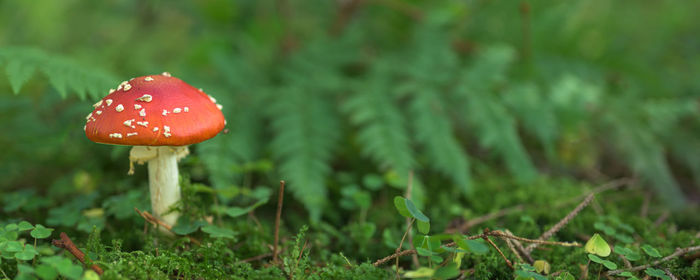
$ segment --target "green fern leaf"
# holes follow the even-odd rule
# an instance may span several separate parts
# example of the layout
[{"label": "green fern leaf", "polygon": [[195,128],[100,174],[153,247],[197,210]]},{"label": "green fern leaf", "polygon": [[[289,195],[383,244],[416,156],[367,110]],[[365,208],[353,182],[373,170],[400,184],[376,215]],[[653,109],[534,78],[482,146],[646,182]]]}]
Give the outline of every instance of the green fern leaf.
[{"label": "green fern leaf", "polygon": [[48,78],[50,83],[62,97],[66,98],[69,91],[74,91],[79,98],[84,99],[88,92],[94,100],[102,97],[110,86],[113,86],[117,79],[110,74],[99,69],[84,66],[64,57],[54,55],[50,55],[38,49],[18,47],[9,47],[0,50],[0,62],[6,63],[6,70],[12,88],[16,95],[21,88],[31,77],[37,70],[44,73]]},{"label": "green fern leaf", "polygon": [[558,133],[558,121],[553,108],[545,99],[535,85],[527,83],[513,86],[504,96],[504,102],[508,105],[508,109],[522,122],[524,129],[539,140],[550,158],[554,158],[555,148],[555,143]]},{"label": "green fern leaf", "polygon": [[411,103],[411,114],[415,120],[413,123],[417,141],[426,149],[427,155],[436,168],[446,175],[451,177],[454,182],[464,193],[471,193],[471,179],[467,155],[454,135],[452,130],[451,123],[444,111],[444,106],[437,93],[427,90],[415,94]]},{"label": "green fern leaf", "polygon": [[325,181],[331,170],[329,163],[332,158],[332,152],[339,141],[339,121],[335,112],[331,111],[332,106],[328,100],[308,87],[302,88],[289,85],[280,91],[271,108],[272,127],[274,132],[274,137],[271,144],[274,155],[280,162],[280,172],[283,178],[288,181],[289,189],[293,191],[294,196],[304,204],[309,212],[312,220],[317,221],[321,218],[321,211],[327,201],[327,190]]},{"label": "green fern leaf", "polygon": [[6,69],[9,81],[12,88],[14,94],[18,94],[23,84],[29,80],[36,70],[36,66],[32,64],[22,63],[16,60],[8,62]]},{"label": "green fern leaf", "polygon": [[394,170],[399,174],[407,174],[414,166],[414,160],[409,138],[404,122],[404,118],[391,96],[388,81],[381,73],[372,73],[369,81],[363,82],[351,96],[343,103],[343,111],[348,114],[351,123],[358,127],[357,139],[361,146],[363,154],[376,162],[381,168]]},{"label": "green fern leaf", "polygon": [[476,129],[475,133],[481,145],[487,148],[492,149],[504,160],[506,166],[511,173],[521,180],[532,180],[536,175],[536,171],[524,146],[517,133],[516,120],[492,91],[496,84],[505,80],[506,71],[513,58],[513,50],[506,47],[492,47],[487,49],[476,58],[473,65],[465,70],[461,84],[455,92],[465,105],[465,117],[468,123]]}]

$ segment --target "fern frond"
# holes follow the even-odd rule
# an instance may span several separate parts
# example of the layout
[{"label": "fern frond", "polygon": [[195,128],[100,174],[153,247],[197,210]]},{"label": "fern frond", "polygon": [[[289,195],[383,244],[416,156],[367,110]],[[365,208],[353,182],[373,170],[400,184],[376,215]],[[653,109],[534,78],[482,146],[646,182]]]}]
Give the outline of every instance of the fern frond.
[{"label": "fern frond", "polygon": [[272,128],[274,132],[274,137],[271,144],[273,153],[280,162],[279,170],[283,178],[288,181],[289,188],[297,199],[301,201],[309,211],[312,220],[318,221],[321,216],[321,212],[327,201],[327,190],[325,181],[331,170],[329,163],[332,158],[332,152],[335,148],[339,139],[339,123],[337,115],[331,110],[332,106],[328,99],[318,93],[314,93],[312,88],[304,88],[291,84],[280,90],[271,108]]},{"label": "fern frond", "polygon": [[415,163],[408,133],[405,127],[403,116],[389,93],[390,89],[386,75],[381,73],[374,73],[369,75],[369,80],[363,82],[351,96],[343,103],[343,111],[348,114],[351,123],[358,128],[357,140],[361,146],[363,154],[377,163],[382,169],[393,169],[399,174],[406,174],[413,169]]},{"label": "fern frond", "polygon": [[451,123],[444,109],[444,105],[438,94],[429,90],[425,90],[414,95],[410,106],[411,114],[414,119],[413,125],[416,135],[416,139],[425,149],[430,161],[434,164],[437,169],[451,178],[458,187],[465,193],[470,193],[472,189],[468,158],[466,154],[452,130]]},{"label": "fern frond", "polygon": [[455,92],[465,105],[465,120],[476,129],[475,133],[481,145],[487,148],[492,149],[504,160],[506,166],[511,173],[521,180],[530,180],[536,175],[536,171],[517,133],[516,120],[494,93],[494,88],[496,84],[504,80],[508,66],[513,58],[513,50],[506,47],[492,47],[487,49],[476,58],[473,65],[464,71],[460,85]]},{"label": "fern frond", "polygon": [[504,101],[508,107],[521,122],[525,131],[537,138],[550,158],[554,157],[555,144],[558,134],[558,119],[550,103],[546,101],[539,89],[533,84],[528,83],[513,86],[504,96]]},{"label": "fern frond", "polygon": [[6,64],[6,69],[10,84],[14,93],[18,94],[25,83],[38,71],[43,72],[48,78],[50,83],[63,98],[67,97],[68,91],[73,91],[79,98],[84,99],[88,93],[92,98],[98,99],[104,95],[106,90],[118,80],[111,75],[103,70],[97,69],[92,67],[88,68],[74,61],[64,57],[49,54],[41,50],[32,48],[11,47],[0,49],[0,64]]}]

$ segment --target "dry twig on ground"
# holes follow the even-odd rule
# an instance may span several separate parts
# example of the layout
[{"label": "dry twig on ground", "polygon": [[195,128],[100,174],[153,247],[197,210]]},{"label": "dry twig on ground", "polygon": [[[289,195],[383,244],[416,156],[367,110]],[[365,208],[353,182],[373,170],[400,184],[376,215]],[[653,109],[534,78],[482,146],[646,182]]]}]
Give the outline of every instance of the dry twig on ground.
[{"label": "dry twig on ground", "polygon": [[[82,263],[86,265],[91,262],[81,250],[77,248],[70,238],[62,231],[60,234],[60,240],[53,240],[52,243],[54,246],[65,249],[71,253],[74,256]],[[96,264],[92,263],[90,268],[100,275],[103,275],[103,270]]]}]

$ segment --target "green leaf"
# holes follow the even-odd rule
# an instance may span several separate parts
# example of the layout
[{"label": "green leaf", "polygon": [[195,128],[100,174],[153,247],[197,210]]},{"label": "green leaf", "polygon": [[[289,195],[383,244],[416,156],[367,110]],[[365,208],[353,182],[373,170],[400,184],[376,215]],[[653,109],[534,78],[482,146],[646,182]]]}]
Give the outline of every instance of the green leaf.
[{"label": "green leaf", "polygon": [[610,255],[611,249],[607,242],[598,234],[596,233],[588,240],[584,247],[584,250],[589,253],[594,254],[605,257]]},{"label": "green leaf", "polygon": [[41,264],[35,267],[35,274],[40,278],[44,280],[52,280],[57,278],[58,276],[58,271],[54,268],[49,265],[45,264]]},{"label": "green leaf", "polygon": [[666,275],[664,271],[662,270],[649,267],[644,272],[648,275],[653,277],[662,278],[660,279],[670,280],[670,277]]},{"label": "green leaf", "polygon": [[417,223],[419,232],[420,232],[423,234],[428,234],[430,229],[430,224],[429,222],[425,222],[418,220]]},{"label": "green leaf", "polygon": [[178,220],[176,224],[172,229],[173,232],[179,235],[186,235],[194,232],[198,230],[199,228],[208,224],[207,222],[202,220],[192,221],[188,218],[187,218],[183,216],[178,219]]},{"label": "green leaf", "polygon": [[405,278],[426,278],[434,276],[435,270],[427,267],[421,267],[416,270],[411,271],[407,271],[403,276]]},{"label": "green leaf", "polygon": [[14,223],[10,223],[5,226],[5,230],[8,231],[14,231],[18,230],[18,225]]},{"label": "green leaf", "polygon": [[450,279],[456,277],[460,274],[460,271],[456,263],[452,262],[450,262],[450,263],[437,269],[433,275],[432,277],[434,278],[443,279]]},{"label": "green leaf", "polygon": [[47,238],[51,236],[51,232],[55,229],[49,228],[47,228],[40,224],[36,224],[35,228],[30,232],[31,236],[38,239],[42,239]]},{"label": "green leaf", "polygon": [[6,69],[9,81],[12,88],[14,94],[18,94],[23,84],[29,80],[36,70],[36,66],[28,63],[23,63],[19,60],[11,60],[7,65]]},{"label": "green leaf", "polygon": [[589,254],[587,255],[590,260],[597,263],[601,264],[606,260],[604,260],[601,258],[593,254]]},{"label": "green leaf", "polygon": [[21,221],[18,225],[18,230],[20,231],[24,231],[34,229],[34,226],[29,223],[30,222],[25,221]]},{"label": "green leaf", "polygon": [[19,241],[7,241],[5,244],[5,248],[0,248],[0,249],[4,249],[1,251],[12,252],[18,252],[22,251],[24,247],[23,246]]},{"label": "green leaf", "polygon": [[405,199],[405,204],[411,216],[419,221],[428,222],[431,220],[426,216],[419,210],[416,207],[411,200],[407,199]]},{"label": "green leaf", "polygon": [[538,260],[534,262],[534,267],[536,272],[538,273],[542,273],[546,275],[549,274],[551,267],[549,263],[547,261],[543,260]]},{"label": "green leaf", "polygon": [[612,261],[604,260],[602,263],[604,266],[610,270],[618,269],[617,268],[618,266],[613,262]]},{"label": "green leaf", "polygon": [[555,278],[555,280],[576,280],[573,276],[572,274],[567,271],[568,272],[564,272]]},{"label": "green leaf", "polygon": [[230,229],[224,228],[219,227],[214,225],[207,225],[202,227],[202,231],[209,234],[211,238],[227,238],[234,239],[237,234],[236,232]]},{"label": "green leaf", "polygon": [[641,249],[649,256],[657,258],[662,257],[658,250],[651,246],[652,245],[645,244],[641,246]]},{"label": "green leaf", "polygon": [[422,247],[416,247],[416,252],[417,250],[418,255],[425,256],[432,256],[433,254],[434,253],[430,250]]},{"label": "green leaf", "polygon": [[16,253],[15,254],[15,258],[26,261],[31,260],[36,256],[38,255],[38,252],[31,246],[24,246],[23,250]]},{"label": "green leaf", "polygon": [[614,251],[619,254],[626,258],[627,260],[632,261],[636,261],[640,259],[641,255],[631,249],[619,246],[616,245]]},{"label": "green leaf", "polygon": [[411,218],[412,216],[408,209],[407,210],[406,202],[405,198],[404,198],[400,196],[396,196],[394,199],[394,205],[400,215],[405,216],[403,217]]},{"label": "green leaf", "polygon": [[248,213],[252,211],[256,208],[268,202],[268,199],[263,199],[250,206],[244,208],[236,207],[230,207],[225,210],[224,213],[231,217],[237,217]]}]

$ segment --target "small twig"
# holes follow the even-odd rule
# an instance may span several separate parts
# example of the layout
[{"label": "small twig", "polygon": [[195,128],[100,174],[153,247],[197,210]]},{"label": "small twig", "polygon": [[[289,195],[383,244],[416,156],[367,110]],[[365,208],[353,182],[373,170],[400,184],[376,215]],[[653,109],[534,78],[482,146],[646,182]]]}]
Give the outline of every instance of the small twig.
[{"label": "small twig", "polygon": [[[78,249],[69,237],[62,231],[60,234],[60,240],[53,240],[52,243],[54,246],[68,250],[71,254],[75,256],[79,261],[85,265],[87,265],[86,259],[91,262],[80,249]],[[96,264],[92,263],[91,268],[93,270],[98,274],[101,275],[103,274],[103,270]]]},{"label": "small twig", "polygon": [[[527,261],[529,264],[533,264],[534,263],[534,259],[532,257],[525,249],[519,241],[514,239],[505,239],[507,240],[511,240],[520,254],[525,257]],[[514,236],[510,231],[506,229],[505,232],[507,234]]]},{"label": "small twig", "polygon": [[[164,228],[169,232],[173,234],[175,234],[172,230],[172,226],[159,219],[152,215],[147,211],[140,211],[139,209],[135,208],[134,209],[135,211],[148,222],[155,226],[155,227],[160,226]],[[185,236],[192,242],[198,245],[202,245],[200,241],[192,237],[188,236]]]},{"label": "small twig", "polygon": [[[415,220],[415,218],[412,218],[409,224],[407,224],[407,228],[403,235],[399,245],[395,251],[395,254],[399,253],[407,236],[408,233],[410,232],[411,228],[412,225]],[[396,256],[396,275],[398,279],[399,277],[399,256]],[[411,251],[416,251],[415,249],[411,249]]]},{"label": "small twig", "polygon": [[[551,241],[537,240],[525,238],[505,233],[499,230],[494,230],[475,235],[466,237],[465,239],[471,240],[483,238],[485,236],[493,236],[502,238],[506,238],[531,243],[536,243],[544,245],[551,245],[569,247],[580,247],[581,244],[574,242],[561,242]],[[373,263],[374,266],[378,266],[392,259],[412,254],[416,254],[418,252],[413,249],[408,249],[410,250],[398,251],[391,255],[378,260]],[[456,245],[454,241],[446,244],[442,245],[443,246],[451,247]]]},{"label": "small twig", "polygon": [[[538,239],[541,240],[545,240],[549,238],[557,232],[562,228],[572,219],[584,208],[592,201],[594,197],[594,193],[591,193],[573,210],[568,214],[561,220],[551,228],[541,235]],[[532,250],[538,246],[538,243],[534,243],[527,246],[526,250],[529,254]]]},{"label": "small twig", "polygon": [[671,272],[668,268],[662,268],[662,269],[667,275],[668,276],[672,279],[670,280],[678,280],[678,278],[673,274]]},{"label": "small twig", "polygon": [[294,279],[294,273],[296,269],[298,266],[300,260],[303,254],[308,243],[308,240],[305,240],[304,245],[303,245],[298,257],[296,260],[293,270],[291,272],[291,276],[290,274],[289,279]]},{"label": "small twig", "polygon": [[519,263],[523,263],[525,262],[515,247],[513,243],[513,240],[509,239],[505,239],[503,240],[507,243],[506,244],[511,251],[516,257],[517,258]]},{"label": "small twig", "polygon": [[273,255],[273,253],[267,253],[252,257],[242,260],[238,261],[238,263],[242,263],[255,261],[260,260]]},{"label": "small twig", "polygon": [[639,271],[662,263],[670,260],[674,258],[685,254],[691,252],[695,251],[700,250],[700,246],[693,246],[695,247],[677,248],[675,252],[661,259],[646,265],[637,266],[632,268],[626,269],[621,269],[608,271],[607,274],[608,276],[615,275],[621,273],[625,271]]},{"label": "small twig", "polygon": [[276,263],[278,262],[278,251],[279,235],[279,231],[283,202],[284,194],[285,180],[280,180],[280,186],[278,198],[278,202],[275,223],[274,239],[273,256],[273,262]]},{"label": "small twig", "polygon": [[491,246],[495,248],[505,261],[508,266],[512,269],[514,269],[514,268],[510,260],[506,258],[506,257],[497,245],[490,240],[486,234],[487,234],[489,230],[487,229],[484,230],[484,236],[481,238],[488,242]]}]

